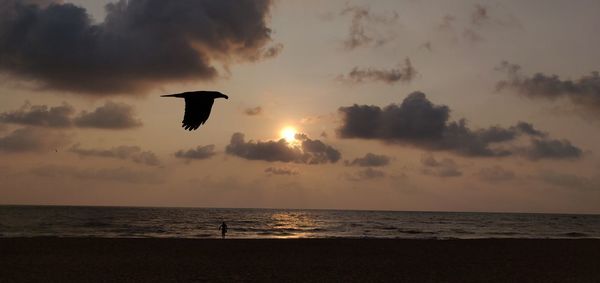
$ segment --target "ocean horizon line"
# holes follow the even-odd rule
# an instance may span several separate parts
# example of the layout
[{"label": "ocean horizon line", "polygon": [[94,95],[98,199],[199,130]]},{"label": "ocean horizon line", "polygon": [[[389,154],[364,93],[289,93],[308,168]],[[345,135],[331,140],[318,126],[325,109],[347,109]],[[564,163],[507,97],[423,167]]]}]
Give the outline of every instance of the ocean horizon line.
[{"label": "ocean horizon line", "polygon": [[102,205],[58,204],[0,204],[0,207],[76,207],[99,208],[124,208],[169,209],[235,209],[258,210],[295,210],[318,211],[337,211],[360,212],[387,212],[410,213],[448,213],[467,214],[471,213],[482,214],[518,214],[525,215],[529,214],[534,215],[572,215],[595,216],[600,216],[600,213],[578,212],[537,212],[515,211],[471,211],[431,210],[399,210],[377,209],[363,209],[341,208],[296,208],[274,207],[238,207],[184,206],[156,206],[134,205]]}]

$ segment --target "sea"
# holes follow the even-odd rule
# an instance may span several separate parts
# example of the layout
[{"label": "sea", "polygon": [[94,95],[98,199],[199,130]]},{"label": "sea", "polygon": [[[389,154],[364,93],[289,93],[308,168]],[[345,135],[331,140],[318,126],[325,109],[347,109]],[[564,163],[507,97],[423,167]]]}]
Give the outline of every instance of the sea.
[{"label": "sea", "polygon": [[418,239],[466,239],[489,238],[600,238],[600,215],[500,213],[448,212],[361,211],[343,210],[195,208],[106,207],[73,206],[0,206],[0,237],[90,237],[113,238],[220,238],[219,226],[224,220],[228,227],[227,238],[246,238],[255,239],[278,238],[395,238]]}]

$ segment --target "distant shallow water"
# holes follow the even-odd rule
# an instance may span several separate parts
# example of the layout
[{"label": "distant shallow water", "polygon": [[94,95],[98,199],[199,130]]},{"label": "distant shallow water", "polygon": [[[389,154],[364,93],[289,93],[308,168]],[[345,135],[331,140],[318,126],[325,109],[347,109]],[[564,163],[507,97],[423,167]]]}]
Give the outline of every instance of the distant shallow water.
[{"label": "distant shallow water", "polygon": [[363,211],[283,209],[244,209],[103,207],[48,206],[0,206],[0,237],[35,237],[40,236],[73,237],[135,238],[139,237],[162,238],[220,238],[218,227],[222,221],[226,221],[229,227],[228,238],[389,238],[434,239],[519,238],[600,238],[600,215],[531,214],[513,213],[474,213]]}]

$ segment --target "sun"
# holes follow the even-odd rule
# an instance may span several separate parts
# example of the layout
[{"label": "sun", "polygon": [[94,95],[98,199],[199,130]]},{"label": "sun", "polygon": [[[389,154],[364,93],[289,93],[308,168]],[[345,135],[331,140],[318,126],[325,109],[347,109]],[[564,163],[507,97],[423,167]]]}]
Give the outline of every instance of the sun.
[{"label": "sun", "polygon": [[285,139],[288,143],[291,143],[295,141],[296,140],[295,137],[297,133],[297,130],[293,127],[289,126],[284,128],[280,131],[280,134],[281,138]]}]

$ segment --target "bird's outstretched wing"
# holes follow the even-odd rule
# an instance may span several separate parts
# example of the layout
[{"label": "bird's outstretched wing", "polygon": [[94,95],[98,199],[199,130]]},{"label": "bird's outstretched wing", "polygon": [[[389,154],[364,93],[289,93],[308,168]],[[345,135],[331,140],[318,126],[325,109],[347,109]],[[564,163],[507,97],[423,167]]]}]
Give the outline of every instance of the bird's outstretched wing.
[{"label": "bird's outstretched wing", "polygon": [[197,129],[208,120],[214,100],[213,98],[193,97],[185,97],[185,111],[184,118],[182,122],[182,127],[187,130],[191,131]]},{"label": "bird's outstretched wing", "polygon": [[204,124],[210,115],[210,111],[214,102],[213,98],[195,97],[185,97],[185,115],[183,116],[182,127],[189,131],[196,130],[199,126]]}]

